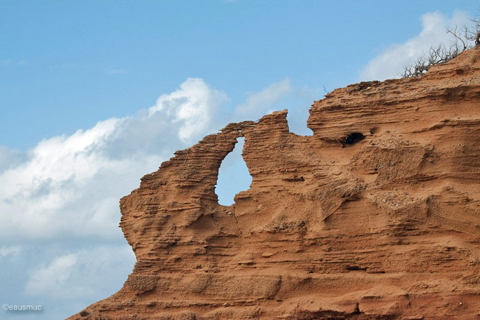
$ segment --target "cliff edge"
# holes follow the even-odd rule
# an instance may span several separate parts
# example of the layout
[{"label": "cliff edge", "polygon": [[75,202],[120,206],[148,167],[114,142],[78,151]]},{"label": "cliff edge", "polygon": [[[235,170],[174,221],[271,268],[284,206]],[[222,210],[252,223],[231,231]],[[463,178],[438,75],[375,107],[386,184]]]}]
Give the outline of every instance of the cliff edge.
[{"label": "cliff edge", "polygon": [[[313,131],[313,136],[300,136],[289,132],[285,111],[272,113],[255,122],[251,121],[229,124],[217,134],[209,135],[192,147],[178,152],[157,171],[142,177],[140,187],[121,200],[121,227],[137,258],[135,268],[120,291],[74,315],[70,319],[426,319],[442,317],[471,319],[480,318],[480,50],[472,48],[446,64],[434,66],[423,77],[359,83],[335,90],[312,105],[307,126]],[[251,189],[238,193],[232,206],[219,205],[215,189],[220,163],[233,150],[238,137],[246,138],[242,155],[252,177]]]}]

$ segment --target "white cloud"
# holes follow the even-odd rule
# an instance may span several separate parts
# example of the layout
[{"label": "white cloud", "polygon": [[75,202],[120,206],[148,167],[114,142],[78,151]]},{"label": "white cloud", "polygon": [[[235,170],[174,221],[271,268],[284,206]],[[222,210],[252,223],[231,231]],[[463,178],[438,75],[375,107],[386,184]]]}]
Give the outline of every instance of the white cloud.
[{"label": "white cloud", "polygon": [[[36,296],[47,297],[59,300],[69,300],[88,299],[92,296],[96,296],[97,299],[107,296],[120,288],[122,284],[126,279],[125,269],[132,265],[134,260],[133,252],[127,246],[101,246],[62,255],[55,258],[48,264],[41,263],[30,271],[29,277],[25,287],[25,294],[29,296]],[[118,283],[111,283],[114,281]]]},{"label": "white cloud", "polygon": [[15,166],[19,163],[24,161],[25,159],[25,154],[18,150],[8,148],[8,147],[4,146],[0,146],[0,174],[9,168],[11,168]]},{"label": "white cloud", "polygon": [[389,78],[396,78],[403,71],[404,67],[413,64],[415,60],[422,56],[427,55],[430,48],[443,44],[448,47],[456,41],[452,34],[447,33],[447,28],[452,28],[456,26],[460,29],[464,26],[468,26],[472,23],[469,19],[467,13],[462,11],[455,11],[451,19],[439,12],[429,12],[421,16],[422,26],[422,31],[416,36],[401,44],[394,44],[385,49],[382,53],[370,61],[360,74],[360,80],[383,80]]},{"label": "white cloud", "polygon": [[1,247],[0,248],[0,257],[2,257],[4,258],[8,256],[14,256],[18,255],[21,251],[21,250],[20,246],[3,246]]},{"label": "white cloud", "polygon": [[26,290],[27,294],[32,295],[50,294],[54,292],[59,293],[58,289],[62,289],[66,281],[70,276],[72,272],[72,268],[77,262],[78,258],[78,254],[68,254],[55,259],[51,264],[46,267],[41,267],[33,272],[27,285]]},{"label": "white cloud", "polygon": [[228,98],[225,93],[211,88],[202,79],[194,78],[190,78],[180,85],[180,89],[172,93],[163,95],[158,98],[155,105],[149,109],[149,117],[158,112],[163,112],[163,115],[167,117],[167,120],[179,126],[178,135],[181,141],[185,142],[192,141],[192,137],[202,132],[207,128],[209,128],[212,120],[216,115],[218,108],[228,102]]},{"label": "white cloud", "polygon": [[[95,207],[95,202],[111,194],[112,189],[108,188],[96,195],[86,195],[86,188],[107,172],[113,174],[118,165],[115,161],[111,161],[104,152],[109,140],[115,139],[115,134],[119,129],[124,121],[120,119],[111,119],[100,122],[91,129],[84,131],[80,130],[70,136],[61,136],[43,140],[34,148],[27,153],[27,160],[17,166],[11,167],[0,174],[0,209],[2,213],[0,220],[1,237],[7,239],[55,237],[59,234],[70,233],[83,225],[89,220],[90,208]],[[97,226],[97,231],[101,231],[101,227]],[[119,176],[124,177],[121,170]],[[113,189],[115,195],[118,190]]]},{"label": "white cloud", "polygon": [[155,106],[141,112],[137,115],[123,118],[112,118],[98,123],[92,128],[84,131],[80,130],[69,136],[64,135],[42,140],[38,145],[26,153],[14,165],[8,164],[13,154],[3,146],[0,150],[0,180],[0,238],[4,241],[15,241],[21,239],[54,239],[58,237],[92,237],[110,239],[121,239],[122,235],[118,228],[119,215],[118,204],[119,199],[138,186],[140,177],[149,172],[155,171],[163,160],[168,157],[180,146],[194,143],[212,129],[212,123],[219,108],[228,101],[226,94],[210,87],[201,79],[187,79],[176,92],[160,96]]},{"label": "white cloud", "polygon": [[265,114],[272,111],[273,104],[292,91],[292,87],[288,78],[286,78],[279,82],[273,83],[259,92],[251,94],[247,97],[246,103],[238,105],[235,109],[234,117],[235,121],[244,120],[254,120],[259,118]]}]

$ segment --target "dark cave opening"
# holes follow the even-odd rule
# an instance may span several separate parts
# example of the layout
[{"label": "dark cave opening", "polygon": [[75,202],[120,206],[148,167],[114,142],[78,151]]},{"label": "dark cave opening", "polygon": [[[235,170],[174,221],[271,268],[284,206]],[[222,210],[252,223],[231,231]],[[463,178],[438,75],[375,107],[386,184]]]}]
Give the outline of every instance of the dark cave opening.
[{"label": "dark cave opening", "polygon": [[359,142],[364,139],[365,139],[365,137],[362,133],[356,132],[352,133],[345,139],[345,144],[348,145],[353,145]]}]

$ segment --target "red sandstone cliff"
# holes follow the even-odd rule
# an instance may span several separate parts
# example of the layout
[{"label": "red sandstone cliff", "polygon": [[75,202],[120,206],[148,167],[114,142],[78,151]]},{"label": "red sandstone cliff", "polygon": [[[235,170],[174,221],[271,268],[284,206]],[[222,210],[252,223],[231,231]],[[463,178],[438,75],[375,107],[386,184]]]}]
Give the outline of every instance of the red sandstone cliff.
[{"label": "red sandstone cliff", "polygon": [[[332,92],[312,105],[308,125],[314,132],[313,136],[300,136],[289,132],[285,111],[264,116],[259,122],[231,123],[218,134],[210,135],[192,147],[178,152],[157,171],[143,177],[140,187],[121,200],[121,227],[137,258],[136,266],[122,289],[111,297],[93,304],[70,319],[351,319],[426,319],[444,317],[471,319],[480,318],[480,50],[472,49],[446,64],[433,67],[423,77],[356,84]],[[218,204],[215,188],[219,166],[226,155],[233,150],[237,137],[245,137],[243,156],[253,179],[250,190],[237,194],[234,205],[227,207]]]}]

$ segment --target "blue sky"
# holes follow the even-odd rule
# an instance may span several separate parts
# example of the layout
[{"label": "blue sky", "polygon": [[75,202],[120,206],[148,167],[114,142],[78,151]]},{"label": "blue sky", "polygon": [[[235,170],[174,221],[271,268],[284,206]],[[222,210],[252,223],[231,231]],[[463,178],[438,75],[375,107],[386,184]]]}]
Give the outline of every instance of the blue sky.
[{"label": "blue sky", "polygon": [[[138,186],[140,177],[154,170],[176,150],[191,146],[207,134],[216,132],[230,121],[255,120],[274,110],[289,109],[290,130],[300,134],[311,134],[305,125],[310,105],[332,89],[364,80],[394,78],[407,65],[439,43],[452,43],[444,27],[469,25],[468,17],[478,17],[478,1],[272,1],[182,1],[0,0],[0,267],[0,302],[42,304],[44,311],[32,314],[0,311],[2,318],[62,318],[82,310],[86,305],[110,295],[120,288],[133,267],[134,257],[119,228],[118,200]],[[249,178],[239,156],[241,148],[235,148],[235,157],[224,160],[218,190],[222,203],[229,203],[236,190],[228,190],[233,185],[248,188]]]}]

